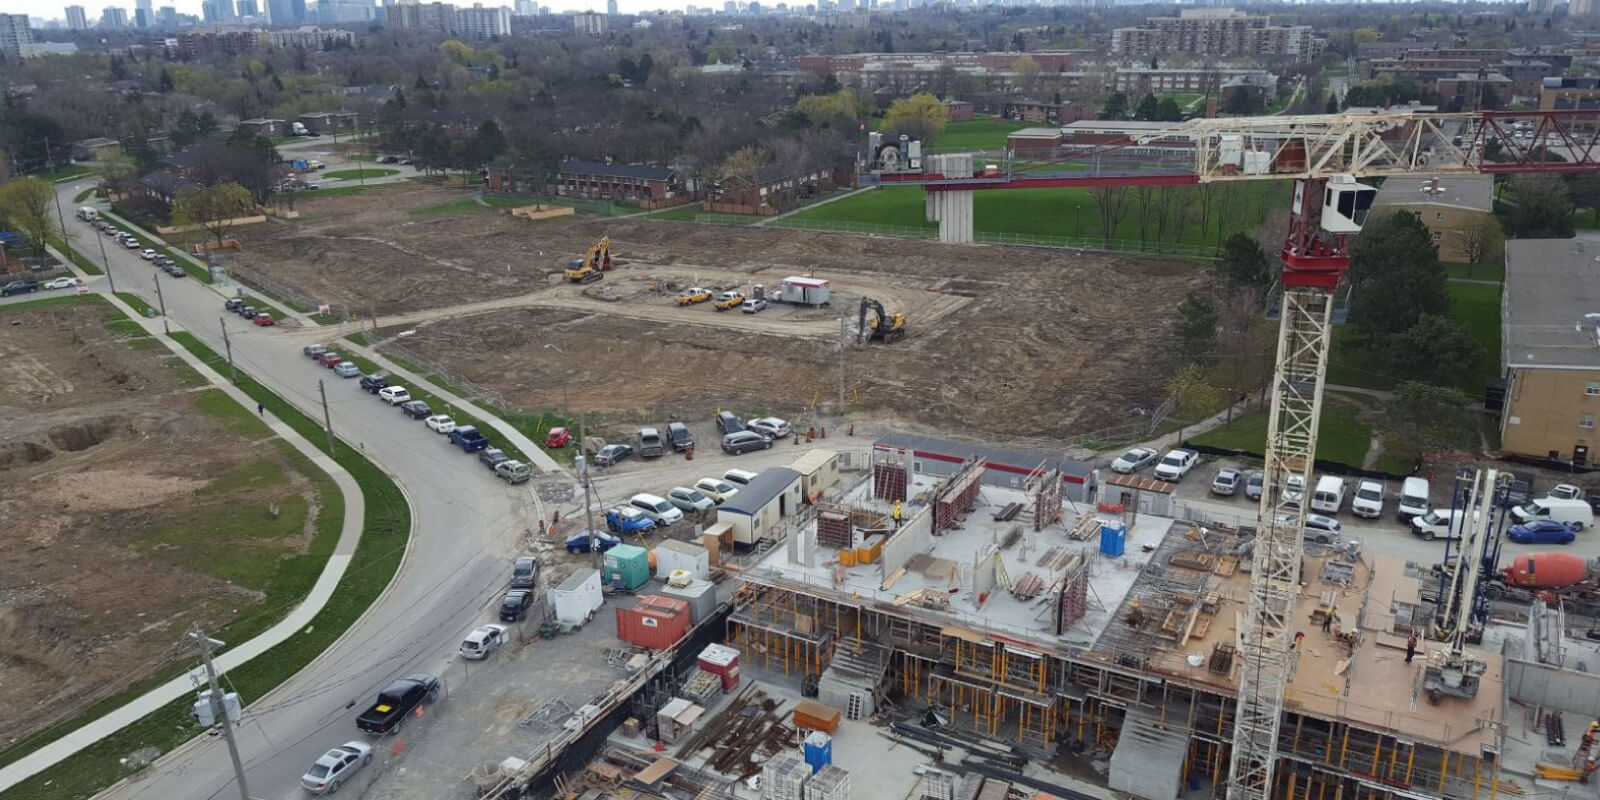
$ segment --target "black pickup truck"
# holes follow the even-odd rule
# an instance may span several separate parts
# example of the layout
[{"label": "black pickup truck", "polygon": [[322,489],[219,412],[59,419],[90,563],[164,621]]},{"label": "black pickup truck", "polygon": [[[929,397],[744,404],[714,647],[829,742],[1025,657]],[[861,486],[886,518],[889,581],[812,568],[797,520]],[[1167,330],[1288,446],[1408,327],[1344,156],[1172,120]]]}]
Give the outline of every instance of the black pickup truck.
[{"label": "black pickup truck", "polygon": [[427,674],[415,674],[395,681],[379,693],[376,702],[357,718],[357,726],[363,731],[377,736],[396,732],[400,729],[405,718],[424,703],[431,702],[437,696],[439,681],[437,677]]}]

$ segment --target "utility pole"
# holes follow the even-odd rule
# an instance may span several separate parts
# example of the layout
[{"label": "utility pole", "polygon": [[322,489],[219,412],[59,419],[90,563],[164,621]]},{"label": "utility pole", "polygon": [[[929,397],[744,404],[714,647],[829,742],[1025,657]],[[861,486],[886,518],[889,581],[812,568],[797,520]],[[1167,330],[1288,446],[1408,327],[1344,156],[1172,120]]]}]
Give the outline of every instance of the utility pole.
[{"label": "utility pole", "polygon": [[170,336],[170,327],[164,303],[164,296],[161,286],[160,273],[156,272],[154,276],[155,280],[155,287],[157,292],[159,305],[163,323],[164,333]]},{"label": "utility pole", "polygon": [[210,689],[210,700],[215,718],[220,721],[222,732],[228,748],[240,794],[241,800],[251,800],[246,781],[245,773],[232,728],[232,723],[227,714],[225,701],[216,673],[212,655],[213,648],[223,646],[223,642],[206,637],[203,632],[197,628],[189,633],[189,638],[199,643]]},{"label": "utility pole", "polygon": [[841,335],[839,343],[838,372],[838,407],[835,414],[843,415],[845,404],[845,368],[847,344],[847,326],[846,317],[840,316],[840,323]]},{"label": "utility pole", "polygon": [[[64,217],[60,201],[60,195],[58,191],[54,196],[56,206],[58,214],[58,221],[61,231],[63,248],[69,260],[71,260],[71,248],[67,229],[65,228]],[[47,144],[49,139],[46,139]]]},{"label": "utility pole", "polygon": [[319,379],[318,383],[324,413],[326,434],[327,434],[328,452],[331,458],[335,456],[335,442],[331,424],[331,417],[326,397],[325,384],[323,380]]},{"label": "utility pole", "polygon": [[116,293],[115,283],[114,278],[104,246],[104,235],[97,235],[96,239],[99,244],[100,253],[102,258],[102,265],[109,282],[112,293]]},{"label": "utility pole", "polygon": [[[591,560],[596,570],[602,570],[602,562],[593,519],[590,492],[591,488],[588,458],[584,451],[583,426],[583,418],[579,418],[578,445],[579,454],[575,461],[580,487],[584,496],[586,523]],[[602,584],[604,579],[602,574]]]},{"label": "utility pole", "polygon": [[238,382],[235,367],[231,351],[231,343],[226,326],[226,317],[219,317],[219,323],[221,327],[225,343],[225,348],[230,369],[230,376],[231,382],[236,386]]}]

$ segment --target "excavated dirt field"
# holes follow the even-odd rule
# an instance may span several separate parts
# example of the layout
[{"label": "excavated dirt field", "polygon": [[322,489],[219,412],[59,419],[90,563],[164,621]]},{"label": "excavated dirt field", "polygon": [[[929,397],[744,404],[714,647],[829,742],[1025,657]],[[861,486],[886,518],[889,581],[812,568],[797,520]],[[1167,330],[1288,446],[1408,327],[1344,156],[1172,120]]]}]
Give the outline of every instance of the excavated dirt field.
[{"label": "excavated dirt field", "polygon": [[[71,715],[176,661],[192,660],[180,641],[193,622],[213,629],[260,604],[263,586],[253,580],[260,567],[240,567],[225,556],[205,552],[212,526],[230,512],[240,517],[270,502],[310,509],[292,531],[273,531],[275,520],[259,522],[266,539],[248,551],[268,564],[306,550],[318,492],[257,430],[251,433],[198,407],[197,375],[170,367],[170,354],[147,337],[132,345],[103,326],[106,306],[81,302],[32,311],[0,311],[0,472],[6,488],[0,495],[0,688],[0,748]],[[252,545],[232,539],[222,549]]]},{"label": "excavated dirt field", "polygon": [[[859,298],[866,295],[908,315],[908,336],[892,345],[849,346],[844,357],[847,404],[898,425],[1016,436],[1054,436],[1103,428],[1160,402],[1165,380],[1158,368],[1177,302],[1206,278],[1194,264],[1022,248],[948,245],[886,238],[581,217],[532,223],[492,211],[449,217],[426,217],[415,210],[462,198],[460,193],[409,188],[308,203],[306,221],[240,231],[246,247],[239,261],[321,300],[375,312],[388,332],[411,329],[405,347],[523,406],[580,407],[602,412],[705,415],[716,405],[795,414],[816,400],[837,397],[841,315],[853,341]],[[831,279],[836,301],[823,310],[776,307],[757,315],[715,312],[707,305],[678,308],[671,300],[676,287],[776,287],[783,276],[800,274]],[[618,267],[597,284],[577,286],[562,282],[558,269],[602,235],[611,235]]]}]

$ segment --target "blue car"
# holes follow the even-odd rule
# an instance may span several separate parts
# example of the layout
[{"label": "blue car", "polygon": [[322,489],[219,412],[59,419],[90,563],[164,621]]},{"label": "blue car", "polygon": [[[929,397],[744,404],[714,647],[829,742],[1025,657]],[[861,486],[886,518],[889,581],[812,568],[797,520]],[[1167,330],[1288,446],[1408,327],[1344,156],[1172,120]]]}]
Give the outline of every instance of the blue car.
[{"label": "blue car", "polygon": [[[590,552],[590,532],[582,531],[569,536],[566,542],[566,550],[571,553],[585,553]],[[619,537],[603,531],[594,531],[594,545],[601,552],[607,551],[621,542]]]},{"label": "blue car", "polygon": [[1510,528],[1508,535],[1512,542],[1527,544],[1571,544],[1576,538],[1576,528],[1573,524],[1546,519],[1542,519],[1516,525]]},{"label": "blue car", "polygon": [[655,521],[645,516],[641,510],[630,506],[620,506],[609,510],[606,514],[606,521],[608,529],[612,532],[618,534],[624,534],[649,531],[656,526]]}]

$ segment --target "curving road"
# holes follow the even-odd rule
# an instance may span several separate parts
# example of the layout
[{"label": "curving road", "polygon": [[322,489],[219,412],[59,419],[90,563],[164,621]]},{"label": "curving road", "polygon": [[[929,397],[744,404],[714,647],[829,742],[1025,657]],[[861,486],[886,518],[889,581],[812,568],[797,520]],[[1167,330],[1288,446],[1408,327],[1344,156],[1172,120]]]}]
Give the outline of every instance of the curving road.
[{"label": "curving road", "polygon": [[[395,479],[410,499],[414,526],[409,550],[397,578],[371,610],[322,656],[249,710],[239,738],[252,795],[261,798],[303,798],[297,778],[326,747],[357,737],[353,721],[379,687],[395,677],[417,671],[441,672],[464,632],[479,622],[484,605],[493,601],[509,575],[509,560],[536,506],[526,485],[514,489],[491,477],[472,457],[442,443],[439,436],[302,356],[296,343],[276,329],[255,327],[228,313],[226,322],[236,364],[315,419],[322,419],[317,381],[325,381],[334,432],[359,446]],[[135,782],[118,785],[102,797],[193,800],[237,796],[227,751],[219,739],[203,737],[170,754]],[[219,353],[224,353],[222,293],[190,278],[176,280],[160,276],[168,317]],[[132,251],[106,248],[118,291],[136,291],[155,305],[157,272]],[[73,242],[98,262],[97,231],[68,216]],[[59,189],[65,208],[84,186],[68,184]],[[93,278],[91,286],[104,291],[105,278]]]}]

